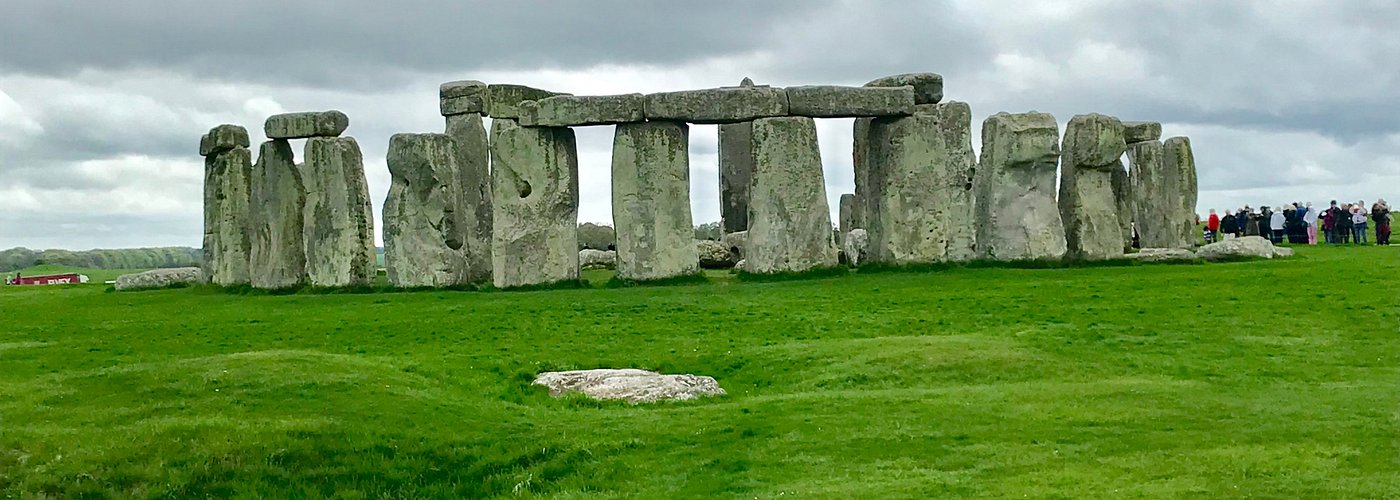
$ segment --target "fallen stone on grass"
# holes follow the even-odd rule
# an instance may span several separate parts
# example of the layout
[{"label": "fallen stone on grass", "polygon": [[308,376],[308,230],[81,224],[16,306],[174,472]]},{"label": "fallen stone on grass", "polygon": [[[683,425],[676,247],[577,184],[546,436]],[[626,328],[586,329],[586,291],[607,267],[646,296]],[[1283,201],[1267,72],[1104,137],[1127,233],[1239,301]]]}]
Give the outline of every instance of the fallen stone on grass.
[{"label": "fallen stone on grass", "polygon": [[1288,256],[1279,254],[1276,248],[1269,240],[1259,236],[1245,236],[1245,237],[1208,244],[1200,248],[1197,253],[1199,257],[1208,260],[1221,260],[1235,258],[1259,258],[1270,259],[1276,256]]},{"label": "fallen stone on grass", "polygon": [[157,269],[140,273],[121,275],[115,281],[114,288],[119,291],[162,288],[177,285],[192,285],[204,282],[204,272],[197,267],[188,267],[184,268]]},{"label": "fallen stone on grass", "polygon": [[857,228],[847,233],[843,242],[843,251],[850,266],[854,267],[858,266],[865,261],[866,253],[869,243],[869,238],[866,230]]},{"label": "fallen stone on grass", "polygon": [[1186,261],[1195,260],[1197,257],[1195,253],[1189,250],[1177,248],[1144,248],[1135,253],[1125,254],[1126,258],[1143,262],[1163,262]]},{"label": "fallen stone on grass", "polygon": [[695,240],[695,244],[697,253],[699,266],[705,269],[725,269],[732,268],[736,262],[735,256],[724,243],[712,240]]},{"label": "fallen stone on grass", "polygon": [[579,265],[581,269],[611,269],[615,267],[616,261],[616,252],[591,249],[584,249],[579,252]]},{"label": "fallen stone on grass", "polygon": [[621,400],[636,404],[668,400],[684,401],[704,396],[725,395],[724,391],[712,377],[691,375],[666,375],[639,369],[595,369],[557,372],[547,372],[539,374],[533,384],[548,387],[551,396],[559,397],[569,393],[578,392],[599,400]]}]

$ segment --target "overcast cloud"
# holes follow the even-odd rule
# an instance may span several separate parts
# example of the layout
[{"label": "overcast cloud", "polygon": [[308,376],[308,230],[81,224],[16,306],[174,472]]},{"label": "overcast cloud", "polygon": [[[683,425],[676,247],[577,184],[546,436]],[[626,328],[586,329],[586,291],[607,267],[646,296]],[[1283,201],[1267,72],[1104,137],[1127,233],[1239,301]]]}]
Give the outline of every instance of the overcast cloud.
[{"label": "overcast cloud", "polygon": [[[383,201],[389,182],[384,156],[390,134],[442,130],[435,92],[440,82],[461,79],[519,83],[578,94],[646,92],[736,84],[744,76],[772,85],[857,84],[889,74],[931,70],[945,75],[946,99],[970,102],[976,122],[997,111],[1047,111],[1064,123],[1074,114],[1100,112],[1131,120],[1162,120],[1166,135],[1189,135],[1195,149],[1201,189],[1199,210],[1299,201],[1400,199],[1400,13],[1396,1],[1370,1],[941,1],[486,1],[246,0],[237,2],[6,0],[0,47],[0,247],[73,248],[200,244],[202,160],[196,155],[199,135],[216,124],[233,123],[248,127],[256,145],[266,116],[285,111],[343,109],[352,119],[348,133],[360,141],[375,205]],[[610,127],[579,128],[582,221],[609,222]],[[696,222],[718,220],[715,127],[695,126],[691,130],[692,196]],[[852,190],[850,120],[822,120],[819,129],[830,199]]]}]

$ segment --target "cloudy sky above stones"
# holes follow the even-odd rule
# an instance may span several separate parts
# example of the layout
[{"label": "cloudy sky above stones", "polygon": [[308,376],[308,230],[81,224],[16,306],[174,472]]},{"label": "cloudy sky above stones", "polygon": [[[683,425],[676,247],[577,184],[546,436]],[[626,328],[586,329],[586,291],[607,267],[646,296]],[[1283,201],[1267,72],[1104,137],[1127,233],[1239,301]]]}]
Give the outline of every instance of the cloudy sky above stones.
[{"label": "cloudy sky above stones", "polygon": [[[1301,200],[1400,198],[1400,8],[1390,1],[987,1],[776,0],[762,1],[512,1],[244,0],[238,2],[6,0],[0,47],[0,247],[74,248],[199,244],[202,221],[199,134],[220,122],[245,125],[258,143],[264,118],[283,111],[342,109],[352,118],[348,134],[360,140],[377,213],[390,183],[383,159],[391,133],[441,131],[435,90],[440,82],[461,79],[519,83],[578,94],[664,91],[735,84],[745,76],[770,85],[857,84],[888,74],[929,70],[946,76],[946,99],[970,102],[974,113],[974,137],[988,113],[1036,110],[1051,112],[1063,123],[1076,113],[1101,112],[1127,119],[1163,121],[1165,134],[1191,136],[1200,172],[1200,210]],[[610,127],[579,128],[583,221],[608,222]],[[718,220],[715,127],[694,126],[691,133],[692,195],[696,222]],[[821,120],[819,125],[830,201],[852,189],[849,120]]]}]

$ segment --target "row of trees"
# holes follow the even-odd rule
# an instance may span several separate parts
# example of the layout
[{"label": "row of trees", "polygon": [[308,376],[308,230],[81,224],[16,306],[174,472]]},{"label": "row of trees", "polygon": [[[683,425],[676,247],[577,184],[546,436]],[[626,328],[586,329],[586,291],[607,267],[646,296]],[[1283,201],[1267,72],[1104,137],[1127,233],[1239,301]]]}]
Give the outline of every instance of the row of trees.
[{"label": "row of trees", "polygon": [[201,260],[202,253],[200,249],[185,247],[138,248],[126,249],[99,249],[83,251],[75,251],[54,249],[38,250],[19,247],[0,251],[0,272],[8,272],[39,265],[56,265],[100,269],[142,269],[197,266]]},{"label": "row of trees", "polygon": [[[614,228],[610,226],[590,223],[579,224],[578,231],[578,244],[580,250],[584,249],[607,250],[614,246],[616,242],[616,236]],[[712,222],[695,226],[694,231],[696,239],[714,240],[718,241],[722,236],[719,222]]]}]

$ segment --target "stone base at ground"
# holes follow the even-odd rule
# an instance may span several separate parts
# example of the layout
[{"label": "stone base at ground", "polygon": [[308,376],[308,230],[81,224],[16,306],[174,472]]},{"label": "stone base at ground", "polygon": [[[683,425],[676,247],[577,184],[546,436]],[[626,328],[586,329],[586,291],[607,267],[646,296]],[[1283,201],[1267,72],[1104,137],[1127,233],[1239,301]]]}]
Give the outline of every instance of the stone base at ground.
[{"label": "stone base at ground", "polygon": [[869,238],[866,230],[857,228],[845,233],[842,249],[849,265],[855,267],[866,261],[866,255],[869,242]]},{"label": "stone base at ground", "polygon": [[1195,260],[1197,257],[1195,253],[1189,250],[1177,248],[1144,248],[1135,253],[1124,254],[1124,257],[1133,260],[1137,260],[1143,262],[1160,262],[1183,261]]},{"label": "stone base at ground", "polygon": [[579,251],[578,257],[580,269],[612,269],[616,266],[617,256],[617,251],[610,251],[590,249],[584,249]]},{"label": "stone base at ground", "polygon": [[1260,258],[1271,259],[1277,255],[1276,247],[1268,240],[1259,236],[1246,236],[1239,238],[1231,239],[1205,245],[1198,249],[1197,254],[1200,258],[1208,260],[1218,260],[1234,258]]},{"label": "stone base at ground", "polygon": [[117,278],[114,287],[118,291],[160,288],[180,284],[186,284],[190,285],[202,283],[204,279],[204,273],[200,268],[192,267],[185,268],[159,269],[139,273],[123,275]]},{"label": "stone base at ground", "polygon": [[681,401],[707,396],[720,396],[726,393],[712,377],[691,375],[666,375],[639,369],[596,369],[540,373],[533,383],[548,388],[551,395],[557,397],[577,392],[599,400],[620,400],[632,403],[647,403],[670,400]]}]

